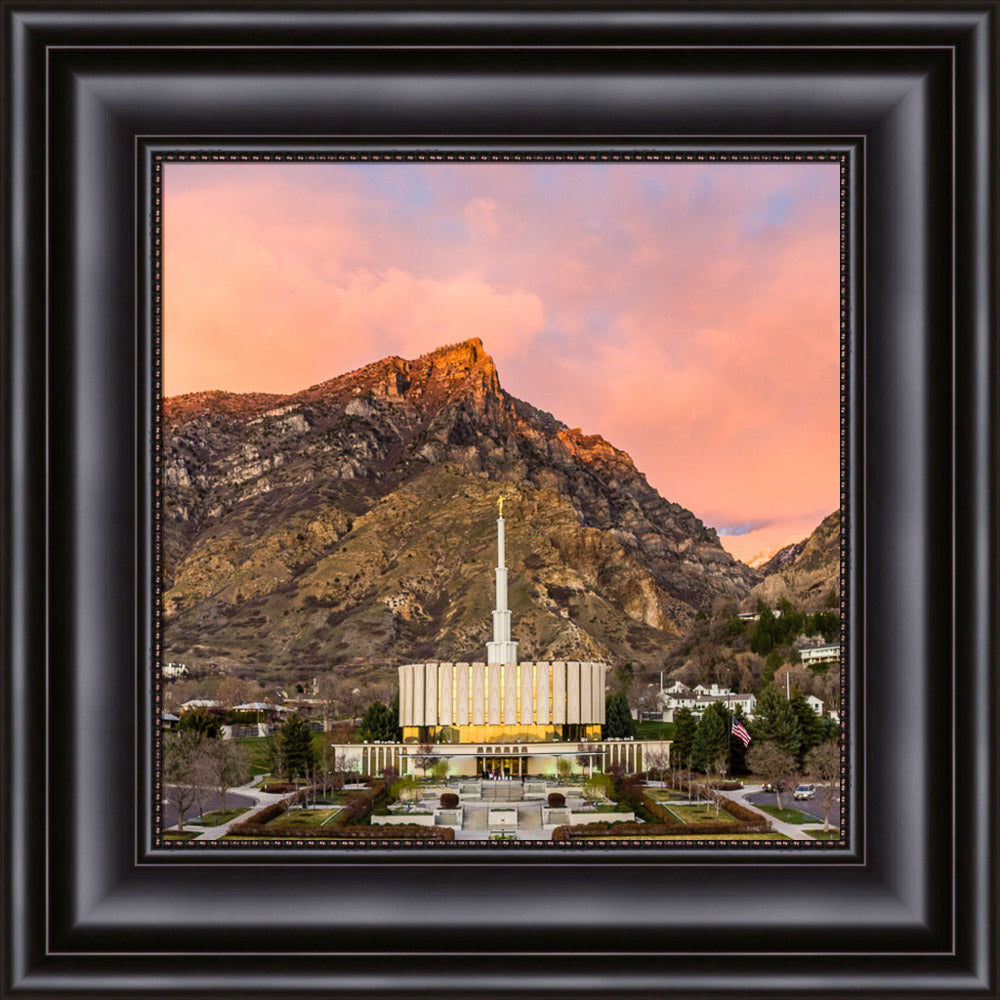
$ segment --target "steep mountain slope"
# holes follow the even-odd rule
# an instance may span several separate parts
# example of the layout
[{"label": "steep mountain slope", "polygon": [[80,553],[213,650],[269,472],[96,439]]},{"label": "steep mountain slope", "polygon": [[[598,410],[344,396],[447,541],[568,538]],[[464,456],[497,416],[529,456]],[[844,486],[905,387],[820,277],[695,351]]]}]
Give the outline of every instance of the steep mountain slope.
[{"label": "steep mountain slope", "polygon": [[163,528],[165,643],[168,658],[223,664],[259,674],[310,673],[335,665],[344,674],[389,678],[395,665],[409,660],[481,658],[490,629],[496,498],[504,493],[515,630],[522,658],[605,657],[651,663],[675,629],[720,596],[743,598],[761,576],[725,553],[715,534],[687,510],[660,497],[626,455],[598,436],[586,436],[505,392],[481,342],[476,338],[409,361],[391,357],[289,396],[200,393],[164,401]]},{"label": "steep mountain slope", "polygon": [[826,517],[807,539],[781,550],[759,569],[766,577],[753,591],[744,604],[745,609],[752,610],[760,597],[773,608],[784,598],[788,599],[801,610],[810,612],[837,605],[840,593],[840,570],[841,511],[837,510]]}]

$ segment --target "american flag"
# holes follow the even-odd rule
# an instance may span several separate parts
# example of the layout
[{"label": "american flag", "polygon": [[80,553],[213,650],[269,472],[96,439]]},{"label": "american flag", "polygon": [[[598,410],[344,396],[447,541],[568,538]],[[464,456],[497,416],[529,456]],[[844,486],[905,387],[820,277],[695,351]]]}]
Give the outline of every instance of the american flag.
[{"label": "american flag", "polygon": [[732,734],[742,741],[744,747],[748,746],[751,741],[751,736],[741,722],[733,716]]}]

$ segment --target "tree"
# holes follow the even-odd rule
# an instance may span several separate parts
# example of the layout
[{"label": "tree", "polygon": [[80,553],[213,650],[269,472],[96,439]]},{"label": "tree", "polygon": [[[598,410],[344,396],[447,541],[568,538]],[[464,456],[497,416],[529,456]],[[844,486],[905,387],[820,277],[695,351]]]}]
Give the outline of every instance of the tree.
[{"label": "tree", "polygon": [[432,766],[435,761],[436,757],[433,751],[433,746],[425,743],[418,746],[415,754],[411,755],[411,759],[415,766],[420,766],[424,778],[426,778],[426,774],[428,767]]},{"label": "tree", "polygon": [[690,761],[694,736],[697,728],[697,723],[691,710],[685,706],[675,712],[674,721],[675,725],[673,742],[671,748],[671,764],[676,768],[686,766]]},{"label": "tree", "polygon": [[758,618],[755,623],[750,642],[751,651],[760,655],[765,655],[771,651],[775,644],[776,634],[774,613],[763,601],[759,599],[757,610]]},{"label": "tree", "polygon": [[218,738],[221,731],[221,726],[218,718],[215,714],[208,712],[204,707],[197,707],[181,715],[177,728],[181,731],[191,731],[208,738]]},{"label": "tree", "polygon": [[564,757],[559,757],[556,762],[556,772],[560,781],[567,780],[570,776],[572,772],[572,765],[570,761]]},{"label": "tree", "polygon": [[595,746],[582,743],[577,746],[576,760],[582,768],[588,770],[592,775],[595,765],[600,766],[603,756],[600,750]]},{"label": "tree", "polygon": [[258,684],[233,675],[229,675],[223,679],[216,693],[216,699],[222,702],[227,709],[231,709],[236,705],[259,700],[260,688]]},{"label": "tree", "polygon": [[432,775],[435,781],[441,782],[447,779],[450,769],[450,764],[448,760],[440,757],[433,765],[431,769]]},{"label": "tree", "polygon": [[613,781],[608,775],[596,774],[589,778],[583,783],[582,792],[583,796],[589,803],[593,804],[610,798],[614,785]]},{"label": "tree", "polygon": [[244,746],[232,740],[213,740],[206,747],[207,764],[211,786],[217,791],[221,802],[220,809],[224,812],[226,808],[226,796],[229,788],[242,784],[249,777],[249,756]]},{"label": "tree", "polygon": [[795,691],[790,700],[790,704],[798,722],[801,735],[801,743],[797,758],[800,767],[804,766],[806,756],[810,750],[820,745],[824,740],[824,726],[821,718],[809,704],[801,691]]},{"label": "tree", "polygon": [[710,771],[718,758],[723,755],[728,759],[730,736],[730,714],[723,701],[718,701],[709,705],[705,710],[695,730],[691,752],[691,762],[694,769],[704,773]]},{"label": "tree", "polygon": [[392,723],[392,730],[389,736],[384,738],[398,742],[402,742],[402,728],[399,722],[400,717],[399,696],[399,692],[397,688],[390,703],[389,707]]},{"label": "tree", "polygon": [[[284,775],[291,780],[313,771],[316,763],[311,731],[307,722],[296,714],[291,716],[280,726],[274,746],[278,748],[283,766]],[[276,762],[272,755],[272,768]]]},{"label": "tree", "polygon": [[767,686],[761,691],[756,704],[752,734],[757,743],[773,742],[785,753],[797,759],[802,741],[802,734],[798,719],[790,703],[776,686],[772,684]]},{"label": "tree", "polygon": [[839,797],[840,789],[840,772],[841,764],[839,743],[833,739],[812,749],[806,756],[806,772],[810,779],[816,783],[818,801],[824,810],[824,831],[830,831],[829,817],[832,807]]},{"label": "tree", "polygon": [[782,658],[780,654],[776,649],[772,649],[767,655],[764,662],[764,667],[761,676],[761,687],[773,683],[776,671],[782,666]]},{"label": "tree", "polygon": [[607,696],[605,707],[605,714],[606,720],[602,728],[602,735],[604,739],[613,738],[627,738],[635,736],[635,726],[626,697],[621,691]]},{"label": "tree", "polygon": [[398,778],[394,781],[390,787],[390,794],[400,801],[415,801],[419,795],[419,784],[415,775],[409,774]]},{"label": "tree", "polygon": [[362,739],[373,741],[387,740],[396,740],[398,712],[394,717],[389,707],[380,701],[373,701],[366,709],[360,723],[359,730]]},{"label": "tree", "polygon": [[669,769],[670,755],[665,743],[658,745],[650,745],[644,748],[643,759],[643,766],[652,780],[663,780],[665,772]]},{"label": "tree", "polygon": [[781,791],[795,785],[797,778],[795,760],[791,755],[784,752],[779,746],[772,742],[764,742],[751,747],[747,755],[747,761],[754,774],[765,782],[774,784],[776,791],[778,808],[781,809]]},{"label": "tree", "polygon": [[195,730],[179,731],[166,734],[164,741],[163,781],[168,797],[178,811],[178,830],[183,831],[184,813],[202,796],[205,771],[203,760],[206,737]]}]

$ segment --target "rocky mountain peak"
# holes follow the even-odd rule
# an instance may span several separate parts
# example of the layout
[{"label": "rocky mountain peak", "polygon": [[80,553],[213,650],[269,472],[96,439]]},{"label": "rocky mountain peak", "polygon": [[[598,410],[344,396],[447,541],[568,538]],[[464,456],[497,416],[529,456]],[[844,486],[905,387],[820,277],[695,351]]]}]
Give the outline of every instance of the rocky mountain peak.
[{"label": "rocky mountain peak", "polygon": [[503,391],[493,359],[477,337],[408,360],[391,356],[288,396],[204,394],[164,401],[164,429],[164,606],[170,657],[224,663],[254,672],[300,668],[316,671],[335,663],[345,670],[393,676],[394,664],[408,660],[474,657],[488,635],[496,495],[509,495],[520,528],[510,536],[511,589],[524,655],[542,659],[570,656],[571,646],[593,656],[653,663],[670,635],[721,596],[741,600],[762,577],[729,556],[695,514],[661,497],[625,453],[597,434],[585,434]]}]

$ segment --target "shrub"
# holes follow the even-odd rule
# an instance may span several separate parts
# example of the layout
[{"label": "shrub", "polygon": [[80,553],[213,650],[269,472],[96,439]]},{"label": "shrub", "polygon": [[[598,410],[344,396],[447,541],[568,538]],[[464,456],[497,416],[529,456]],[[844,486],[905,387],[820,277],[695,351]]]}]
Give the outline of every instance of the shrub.
[{"label": "shrub", "polygon": [[550,792],[547,797],[547,804],[549,808],[560,808],[565,807],[566,803],[565,795],[559,792]]},{"label": "shrub", "polygon": [[459,797],[456,793],[446,792],[440,796],[440,806],[444,809],[453,809],[458,807],[459,803]]},{"label": "shrub", "polygon": [[766,824],[769,828],[771,824],[766,819],[756,812],[739,803],[724,797],[722,797],[720,804],[722,809],[741,822],[749,823]]},{"label": "shrub", "polygon": [[297,785],[286,783],[269,783],[261,786],[261,791],[274,794],[286,794],[297,790]]},{"label": "shrub", "polygon": [[701,824],[694,826],[624,822],[606,823],[596,822],[582,825],[557,827],[553,832],[553,840],[564,841],[611,835],[642,839],[666,836],[683,839],[694,834],[738,834],[759,833],[771,828],[770,824],[754,823],[735,823]]}]

